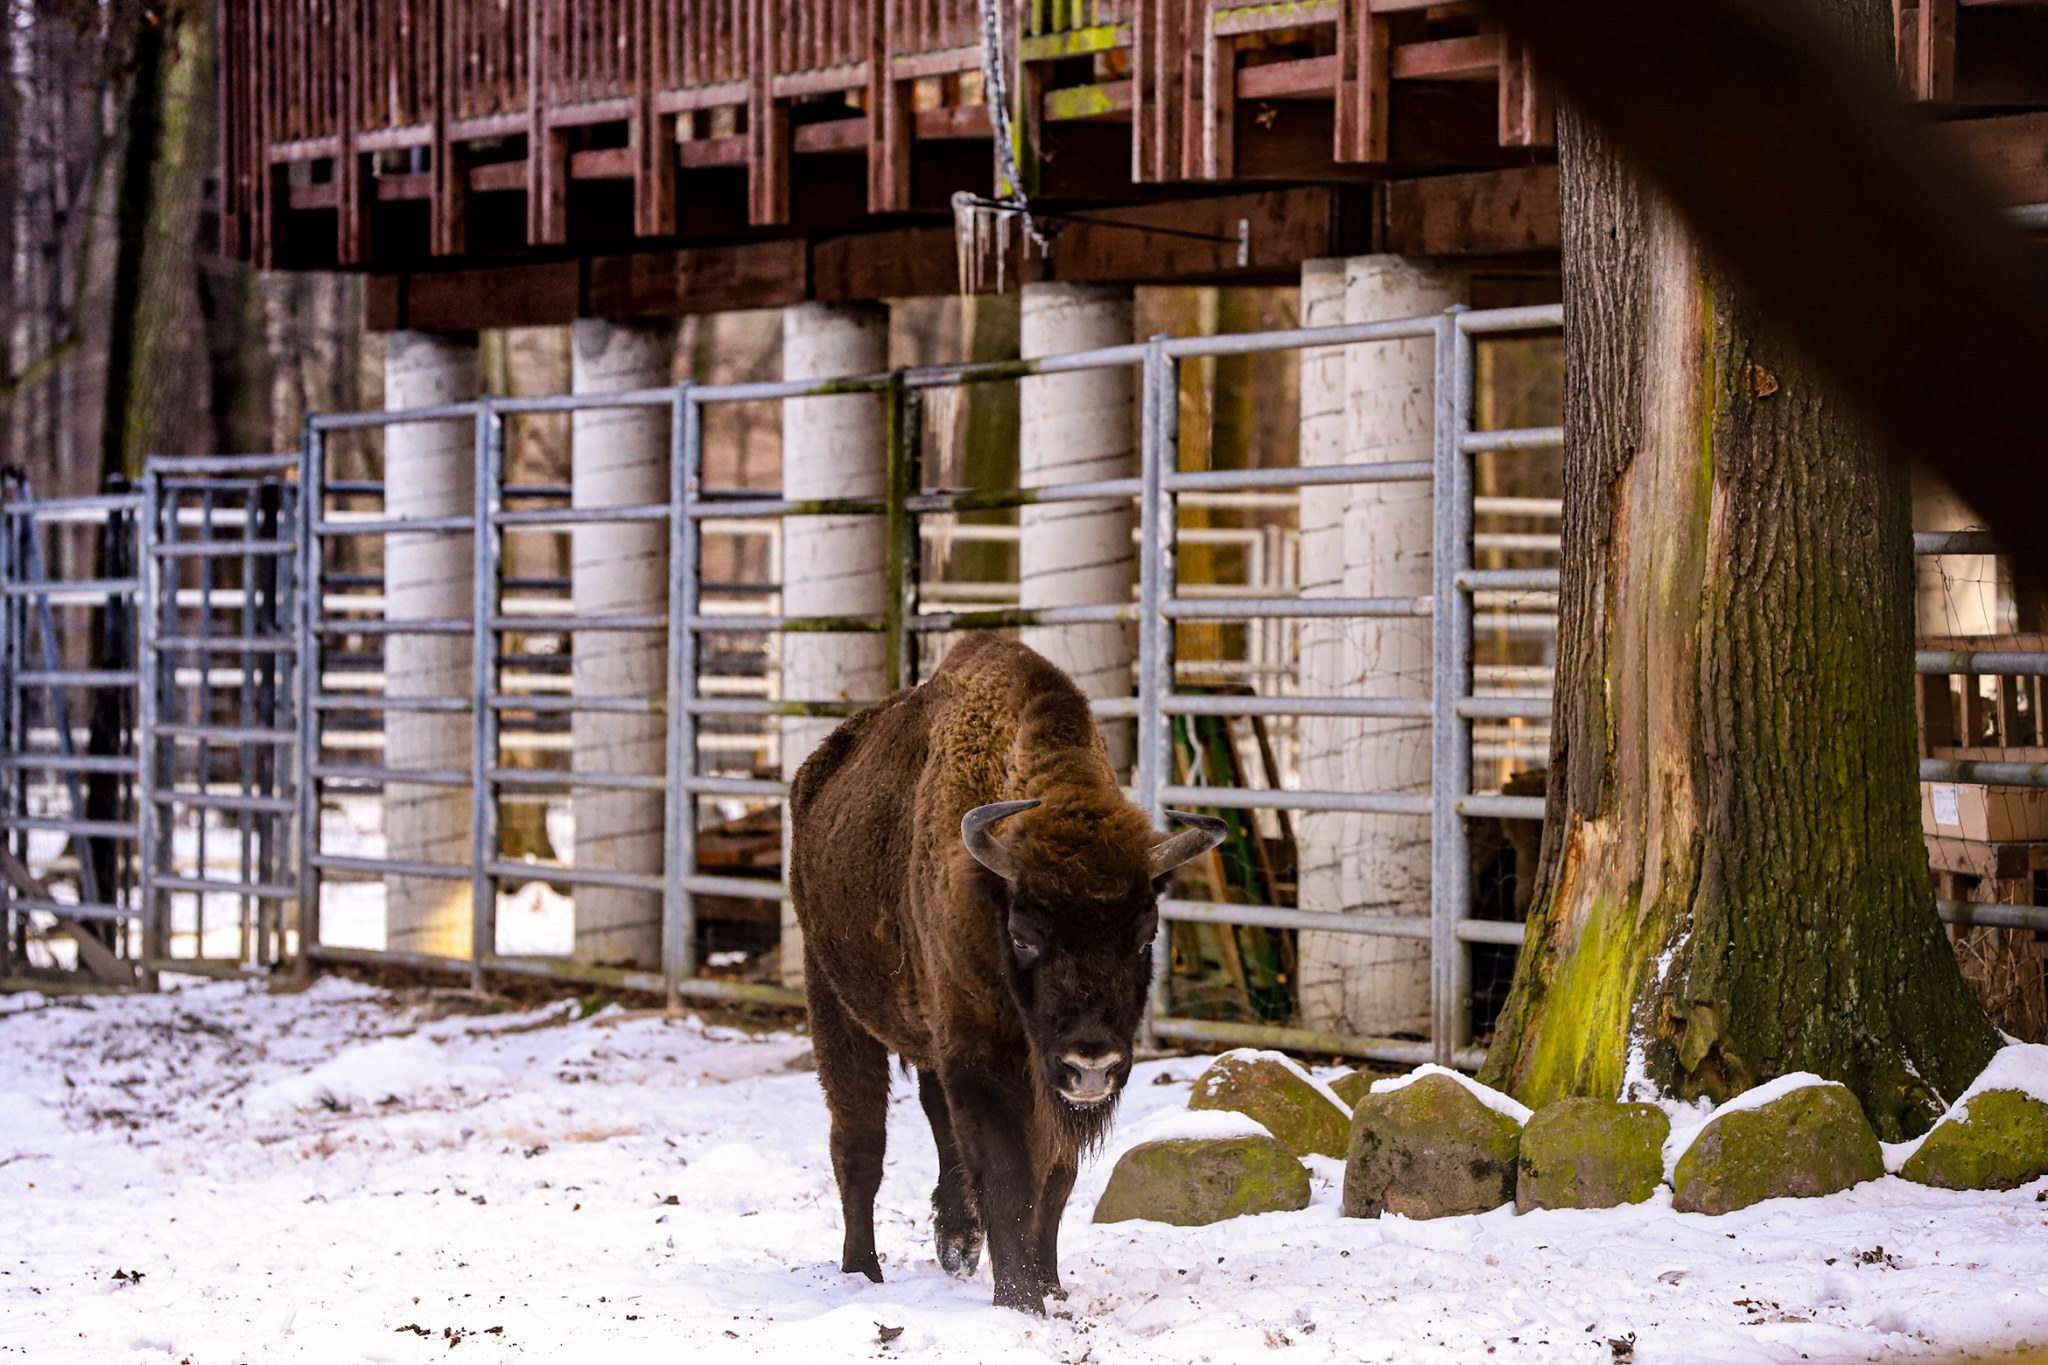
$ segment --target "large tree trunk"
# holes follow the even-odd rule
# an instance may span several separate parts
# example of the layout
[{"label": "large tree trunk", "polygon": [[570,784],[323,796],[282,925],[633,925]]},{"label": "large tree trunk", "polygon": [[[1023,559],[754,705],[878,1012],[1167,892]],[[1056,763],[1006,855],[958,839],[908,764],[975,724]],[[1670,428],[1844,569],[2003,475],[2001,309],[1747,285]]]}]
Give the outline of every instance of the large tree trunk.
[{"label": "large tree trunk", "polygon": [[[1566,114],[1560,130],[1566,335],[1564,573],[1549,810],[1538,907],[1485,1077],[1533,1105],[1571,1094],[1657,1093],[1719,1100],[1777,1075],[1805,1069],[1848,1083],[1886,1138],[1917,1132],[1976,1074],[1997,1040],[1963,982],[1933,908],[1916,804],[1912,677],[1914,582],[1907,489],[1837,400],[1752,319],[1673,214],[1582,119]],[[1828,0],[1863,34],[1886,31],[1882,0]]]}]

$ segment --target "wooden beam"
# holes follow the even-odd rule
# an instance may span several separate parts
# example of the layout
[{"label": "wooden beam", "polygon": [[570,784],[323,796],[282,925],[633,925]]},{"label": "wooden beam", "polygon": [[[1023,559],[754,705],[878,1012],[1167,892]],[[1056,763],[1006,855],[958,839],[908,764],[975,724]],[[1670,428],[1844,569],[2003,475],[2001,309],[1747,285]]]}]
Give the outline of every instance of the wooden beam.
[{"label": "wooden beam", "polygon": [[583,290],[582,264],[573,260],[410,274],[371,276],[365,286],[364,329],[386,331],[413,328],[425,330],[467,330],[491,327],[553,325],[576,319]]},{"label": "wooden beam", "polygon": [[801,125],[794,128],[791,134],[791,151],[798,154],[818,154],[860,152],[868,149],[870,142],[869,119],[864,115]]},{"label": "wooden beam", "polygon": [[1390,73],[1397,79],[1469,80],[1489,81],[1495,78],[1501,64],[1503,40],[1499,34],[1482,34],[1472,36],[1407,43],[1393,48]]},{"label": "wooden beam", "polygon": [[808,254],[803,242],[793,239],[714,247],[691,248],[595,258],[590,262],[586,315],[609,318],[666,317],[777,306],[803,301],[808,287]]},{"label": "wooden beam", "polygon": [[1383,251],[1411,256],[1509,255],[1558,251],[1560,239],[1557,167],[1539,166],[1386,183]]},{"label": "wooden beam", "polygon": [[873,124],[868,144],[867,208],[872,215],[905,212],[910,205],[913,125],[912,86],[897,76],[892,60],[893,51],[905,44],[896,27],[900,6],[887,0],[864,0],[868,29],[868,45],[866,107]]},{"label": "wooden beam", "polygon": [[1269,99],[1317,99],[1330,97],[1336,88],[1340,74],[1340,59],[1335,55],[1241,67],[1237,77],[1237,95],[1242,100]]},{"label": "wooden beam", "polygon": [[2014,115],[1947,122],[1937,125],[1937,135],[1951,144],[1991,187],[2001,204],[2018,205],[2048,202],[2048,110]]}]

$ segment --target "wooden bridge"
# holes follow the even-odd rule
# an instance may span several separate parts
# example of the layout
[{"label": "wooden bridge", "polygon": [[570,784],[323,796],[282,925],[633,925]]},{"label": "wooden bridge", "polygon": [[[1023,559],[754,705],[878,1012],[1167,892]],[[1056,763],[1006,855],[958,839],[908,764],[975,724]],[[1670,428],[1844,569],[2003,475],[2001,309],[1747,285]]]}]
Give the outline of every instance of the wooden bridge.
[{"label": "wooden bridge", "polygon": [[[557,321],[588,311],[623,317],[830,298],[904,296],[956,288],[951,195],[993,190],[988,72],[1014,122],[1020,181],[1034,201],[1081,213],[1043,253],[1009,241],[1006,278],[1290,281],[1302,259],[1365,250],[1549,262],[1557,243],[1553,98],[1541,72],[1483,4],[1390,0],[1001,0],[999,65],[988,66],[981,4],[962,0],[225,0],[222,41],[225,247],[270,267],[371,271],[373,322]],[[2048,8],[1951,0],[1897,0],[1902,86],[1949,114],[2048,107]],[[2001,118],[1986,159],[2042,178],[2048,114]],[[2048,200],[2024,182],[2009,197]]]}]

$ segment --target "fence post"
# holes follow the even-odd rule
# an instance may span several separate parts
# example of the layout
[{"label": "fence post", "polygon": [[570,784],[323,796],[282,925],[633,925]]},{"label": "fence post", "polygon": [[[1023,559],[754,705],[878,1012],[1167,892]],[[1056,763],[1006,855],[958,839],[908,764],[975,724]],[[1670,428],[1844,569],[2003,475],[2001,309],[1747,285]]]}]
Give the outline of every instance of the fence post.
[{"label": "fence post", "polygon": [[490,772],[497,760],[497,714],[490,704],[495,676],[495,633],[490,623],[497,606],[499,561],[494,514],[499,503],[502,421],[489,394],[478,398],[475,411],[476,474],[474,479],[472,633],[472,738],[471,885],[472,907],[471,984],[479,992],[485,988],[484,962],[495,953],[495,879],[487,869],[496,845],[496,805]]},{"label": "fence post", "polygon": [[[137,986],[146,991],[158,990],[157,959],[168,956],[168,937],[162,925],[156,886],[159,811],[156,796],[158,685],[163,672],[154,650],[161,598],[160,565],[154,550],[159,532],[159,475],[145,469],[134,540],[136,637],[134,662],[137,682],[136,851],[140,946]],[[194,955],[205,957],[203,937]],[[207,669],[211,660],[201,659],[200,668]]]},{"label": "fence post", "polygon": [[1448,1067],[1465,1040],[1469,1022],[1465,1009],[1469,971],[1457,928],[1470,911],[1470,863],[1467,831],[1459,808],[1470,789],[1469,723],[1458,712],[1471,684],[1471,603],[1460,580],[1469,566],[1473,509],[1469,458],[1461,448],[1469,417],[1471,386],[1471,341],[1458,322],[1464,307],[1452,307],[1437,320],[1435,335],[1433,463],[1431,818],[1431,1032],[1434,1061]]},{"label": "fence post", "polygon": [[295,617],[297,722],[298,732],[296,786],[298,820],[296,917],[298,938],[294,977],[302,981],[311,978],[314,953],[320,943],[320,882],[316,859],[320,848],[319,787],[313,772],[319,761],[321,729],[316,706],[321,684],[321,638],[316,626],[319,618],[324,567],[317,530],[324,506],[325,435],[310,416],[303,425],[299,482],[299,592]]},{"label": "fence post", "polygon": [[917,517],[908,506],[920,483],[917,422],[920,406],[905,384],[903,370],[892,371],[885,394],[886,412],[885,522],[887,587],[884,603],[885,652],[884,693],[893,693],[915,683],[916,642],[910,627],[915,610],[921,558]]},{"label": "fence post", "polygon": [[[1167,446],[1165,412],[1170,402],[1177,409],[1177,394],[1167,392],[1172,371],[1164,351],[1163,333],[1147,340],[1141,380],[1139,616],[1138,724],[1134,775],[1138,800],[1157,830],[1166,828],[1159,791],[1165,785],[1167,756],[1163,704],[1172,683],[1171,662],[1162,638],[1171,631],[1162,614],[1165,590],[1161,573],[1165,535],[1163,523],[1170,514],[1164,502],[1163,470]],[[1151,1020],[1169,1012],[1172,925],[1162,919],[1153,941],[1153,985],[1144,1033],[1146,1046],[1156,1045]]]},{"label": "fence post", "polygon": [[696,873],[696,796],[691,786],[696,764],[696,641],[693,620],[698,608],[697,526],[692,512],[699,485],[701,446],[700,412],[687,381],[677,387],[672,407],[669,530],[669,677],[666,826],[666,866],[662,959],[666,1011],[672,1015],[681,1011],[681,982],[695,975],[695,894],[686,881]]}]

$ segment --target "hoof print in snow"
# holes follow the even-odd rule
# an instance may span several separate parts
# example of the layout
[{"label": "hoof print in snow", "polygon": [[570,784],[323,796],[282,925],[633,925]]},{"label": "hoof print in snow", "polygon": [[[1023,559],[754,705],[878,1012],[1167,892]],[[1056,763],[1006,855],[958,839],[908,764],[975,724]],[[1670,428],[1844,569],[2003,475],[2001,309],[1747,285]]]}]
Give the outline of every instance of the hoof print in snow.
[{"label": "hoof print in snow", "polygon": [[1375,1077],[1373,1073],[1354,1070],[1330,1082],[1330,1088],[1343,1101],[1354,1109],[1369,1092]]},{"label": "hoof print in snow", "polygon": [[1899,1172],[1909,1181],[1946,1189],[2003,1190],[2026,1184],[2048,1173],[2048,1103],[2016,1090],[1992,1090],[1975,1094],[1930,1132]]},{"label": "hoof print in snow", "polygon": [[1515,1200],[1517,1209],[1606,1208],[1647,1201],[1662,1181],[1662,1148],[1670,1130],[1669,1118],[1654,1105],[1578,1097],[1558,1101],[1538,1110],[1521,1132]]},{"label": "hoof print in snow", "polygon": [[1246,1136],[1227,1138],[1168,1139],[1140,1144],[1121,1156],[1094,1211],[1093,1222],[1104,1223],[1141,1219],[1183,1226],[1199,1226],[1243,1215],[1304,1209],[1310,1202],[1310,1181],[1306,1168],[1270,1137]]},{"label": "hoof print in snow", "polygon": [[1354,1109],[1343,1196],[1343,1214],[1353,1217],[1376,1217],[1385,1211],[1419,1219],[1482,1213],[1514,1200],[1521,1124],[1488,1104],[1461,1081],[1442,1074],[1427,1074],[1397,1088],[1368,1094]]},{"label": "hoof print in snow", "polygon": [[1276,1053],[1240,1049],[1221,1055],[1195,1080],[1188,1107],[1195,1110],[1227,1110],[1245,1114],[1265,1127],[1282,1147],[1297,1157],[1313,1154],[1341,1158],[1345,1152],[1350,1117],[1289,1058]]},{"label": "hoof print in snow", "polygon": [[1754,1108],[1725,1111],[1707,1123],[1677,1163],[1673,1182],[1675,1207],[1679,1212],[1728,1213],[1774,1197],[1822,1197],[1884,1175],[1880,1142],[1852,1093],[1840,1084],[1821,1084],[1803,1087]]}]

